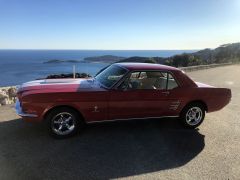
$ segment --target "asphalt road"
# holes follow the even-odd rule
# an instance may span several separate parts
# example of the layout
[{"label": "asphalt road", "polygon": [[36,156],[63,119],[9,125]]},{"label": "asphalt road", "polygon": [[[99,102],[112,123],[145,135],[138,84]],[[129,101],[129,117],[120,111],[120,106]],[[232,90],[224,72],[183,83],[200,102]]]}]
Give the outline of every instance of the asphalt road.
[{"label": "asphalt road", "polygon": [[227,87],[232,89],[232,101],[227,107],[218,112],[207,114],[205,121],[197,130],[186,130],[181,128],[176,119],[147,120],[109,123],[90,125],[80,134],[72,138],[63,140],[56,140],[48,136],[48,135],[42,126],[34,124],[25,123],[15,115],[11,106],[0,107],[0,179],[70,179],[113,179],[117,178],[130,179],[240,179],[240,69],[240,65],[236,65],[198,71],[188,73],[193,79],[205,83],[219,87]]}]

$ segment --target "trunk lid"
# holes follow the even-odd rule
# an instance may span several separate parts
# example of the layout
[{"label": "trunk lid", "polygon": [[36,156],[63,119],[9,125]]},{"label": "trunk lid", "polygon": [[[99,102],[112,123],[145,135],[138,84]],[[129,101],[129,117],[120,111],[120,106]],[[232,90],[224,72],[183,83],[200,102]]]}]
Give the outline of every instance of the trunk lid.
[{"label": "trunk lid", "polygon": [[214,88],[214,86],[213,86],[199,82],[195,82],[198,87],[210,88]]}]

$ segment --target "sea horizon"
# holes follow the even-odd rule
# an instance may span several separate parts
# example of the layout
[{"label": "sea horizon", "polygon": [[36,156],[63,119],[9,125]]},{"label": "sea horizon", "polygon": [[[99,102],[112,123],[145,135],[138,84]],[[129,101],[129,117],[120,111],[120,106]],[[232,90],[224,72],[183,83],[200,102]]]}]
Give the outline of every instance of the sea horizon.
[{"label": "sea horizon", "polygon": [[[33,49],[29,50],[25,49],[16,49],[18,50],[10,49],[0,49],[0,67],[1,71],[0,78],[0,87],[7,86],[18,85],[28,81],[34,80],[38,78],[43,78],[51,74],[72,73],[72,66],[76,64],[76,72],[83,73],[87,73],[93,76],[101,69],[109,64],[109,63],[101,61],[102,62],[96,63],[85,62],[83,58],[107,55],[119,56],[128,58],[133,56],[152,57],[169,57],[178,54],[196,52],[196,50],[73,50],[53,50]],[[83,61],[83,62],[71,63],[73,62],[53,63],[43,63],[52,59],[63,60],[74,60]]]},{"label": "sea horizon", "polygon": [[[196,51],[203,50],[203,49],[43,49],[45,48],[41,49],[28,49],[22,48],[24,49],[16,48],[17,49],[13,48],[0,48],[0,51],[5,50],[32,50],[36,51],[41,50],[39,51],[45,50],[50,51],[48,50],[52,51],[53,50],[53,51],[57,50],[56,51],[68,50],[72,51],[70,50],[77,51]],[[215,49],[213,48],[209,48],[210,49]],[[205,49],[209,49],[207,48],[203,48]]]}]

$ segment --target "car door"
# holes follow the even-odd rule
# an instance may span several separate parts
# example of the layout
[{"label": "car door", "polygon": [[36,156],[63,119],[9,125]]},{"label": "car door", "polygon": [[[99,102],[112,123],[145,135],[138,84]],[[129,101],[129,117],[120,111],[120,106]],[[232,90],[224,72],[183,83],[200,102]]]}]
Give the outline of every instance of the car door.
[{"label": "car door", "polygon": [[[125,119],[138,118],[157,117],[166,116],[166,113],[170,106],[173,101],[176,101],[174,94],[174,88],[168,90],[167,86],[168,74],[164,72],[155,72],[157,71],[151,72],[140,71],[138,72],[132,72],[130,76],[126,78],[126,80],[122,82],[118,88],[110,91],[109,104],[109,119]],[[161,79],[161,85],[155,82],[160,81],[157,79]],[[128,88],[121,88],[127,84]]]}]

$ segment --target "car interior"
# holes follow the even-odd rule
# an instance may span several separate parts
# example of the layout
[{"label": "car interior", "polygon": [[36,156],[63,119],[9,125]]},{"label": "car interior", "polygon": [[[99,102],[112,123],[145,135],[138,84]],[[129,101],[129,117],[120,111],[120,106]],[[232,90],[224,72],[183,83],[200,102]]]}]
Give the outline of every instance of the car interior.
[{"label": "car interior", "polygon": [[178,86],[175,80],[170,73],[157,71],[148,71],[146,72],[136,72],[132,73],[130,77],[128,78],[124,84],[127,85],[127,89],[153,89],[160,90],[169,89],[173,89],[177,87]]}]

